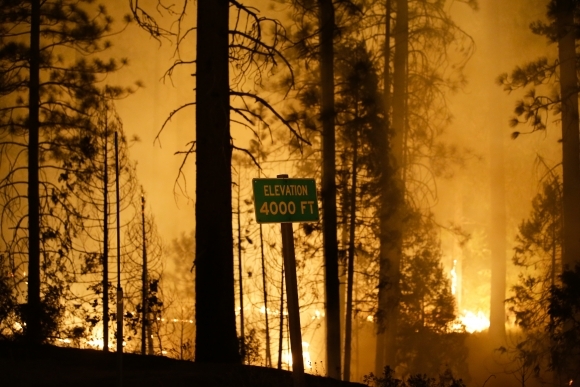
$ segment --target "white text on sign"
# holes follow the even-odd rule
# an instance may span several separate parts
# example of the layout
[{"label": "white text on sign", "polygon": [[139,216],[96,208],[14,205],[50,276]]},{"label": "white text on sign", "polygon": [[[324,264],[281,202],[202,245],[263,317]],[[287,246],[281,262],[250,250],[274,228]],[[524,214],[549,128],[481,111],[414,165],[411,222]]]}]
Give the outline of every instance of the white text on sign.
[{"label": "white text on sign", "polygon": [[263,190],[264,188],[264,196],[308,196],[308,186],[306,185],[264,185]]},{"label": "white text on sign", "polygon": [[[290,214],[292,215],[296,213],[296,207],[295,203],[291,201],[287,203],[285,202],[264,202],[260,208],[259,212],[265,215],[276,215],[279,213],[282,215]],[[314,214],[314,201],[300,201],[300,214]]]}]

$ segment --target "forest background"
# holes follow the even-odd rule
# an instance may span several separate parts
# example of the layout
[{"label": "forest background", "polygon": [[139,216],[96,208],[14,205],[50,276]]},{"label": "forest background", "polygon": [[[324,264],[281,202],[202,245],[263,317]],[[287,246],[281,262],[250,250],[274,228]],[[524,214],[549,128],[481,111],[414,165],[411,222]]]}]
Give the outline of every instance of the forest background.
[{"label": "forest background", "polygon": [[[507,94],[497,81],[499,75],[540,56],[557,56],[555,45],[548,45],[547,38],[529,33],[529,26],[533,21],[546,19],[546,1],[520,2],[482,1],[477,12],[462,2],[446,2],[442,7],[467,38],[466,46],[451,54],[449,66],[453,73],[453,55],[459,56],[458,69],[464,78],[439,100],[449,111],[442,120],[447,122],[436,141],[448,144],[449,159],[442,159],[431,164],[420,183],[428,187],[418,201],[422,210],[431,211],[437,227],[433,231],[440,254],[441,269],[451,289],[452,271],[459,276],[454,289],[458,317],[468,312],[476,316],[489,316],[491,270],[490,229],[494,176],[503,168],[505,193],[505,261],[511,261],[521,222],[530,216],[533,198],[543,191],[544,178],[560,161],[559,136],[556,121],[547,120],[548,130],[510,140],[514,104],[525,95],[520,89]],[[113,47],[105,53],[109,57],[128,57],[128,65],[106,77],[106,82],[115,85],[125,85],[140,81],[144,85],[133,94],[115,102],[115,109],[122,122],[126,138],[139,137],[140,141],[131,141],[128,150],[131,159],[136,161],[135,174],[146,196],[146,212],[153,215],[163,250],[157,258],[159,273],[166,278],[191,270],[192,262],[182,258],[193,245],[195,185],[195,168],[192,157],[182,166],[183,156],[175,153],[187,151],[189,142],[194,140],[195,116],[186,110],[168,118],[177,107],[190,103],[195,84],[191,68],[177,66],[171,75],[165,74],[179,58],[194,58],[195,46],[180,45],[177,57],[177,46],[168,39],[152,37],[133,22],[120,34],[112,37]],[[255,226],[252,222],[250,180],[261,175],[243,151],[234,155],[234,231],[236,252],[245,254],[247,261],[238,272],[242,275],[246,305],[251,305],[246,329],[252,328],[251,320],[259,321],[261,309],[255,298],[262,285],[258,283],[260,268]],[[325,318],[320,286],[322,261],[315,241],[305,244],[303,260],[309,254],[317,258],[303,264],[301,275],[312,288],[305,292],[314,297],[303,299],[305,329],[313,372],[326,373],[322,324],[316,321]],[[262,145],[279,151],[260,161],[261,152],[254,153],[263,166],[262,176],[273,177],[280,173],[299,174],[320,172],[309,164],[293,163],[283,149],[286,135],[277,128],[273,135],[257,136],[246,128],[232,125],[232,133],[236,146],[256,150],[258,137]],[[290,13],[289,5],[260,1],[253,4],[262,14],[288,22]],[[373,356],[365,358],[359,349],[352,379],[359,380],[375,368]],[[122,21],[122,15],[130,11],[127,3],[109,2],[107,6],[115,20]],[[264,233],[270,240],[272,262],[280,262],[275,229],[267,228]],[[519,269],[508,263],[506,299],[511,296],[511,288],[517,284]],[[166,313],[165,317],[187,325],[193,305],[193,293],[188,290],[187,295],[191,299],[185,315]],[[374,310],[367,305],[356,310],[360,320],[372,324]],[[286,102],[283,94],[270,93],[271,105],[284,111]],[[372,327],[361,333],[359,348],[373,341]],[[272,361],[257,353],[255,362],[272,365]],[[241,239],[235,234],[238,226],[249,230]],[[166,307],[170,298],[184,298],[167,290]],[[262,322],[255,322],[256,330],[263,332]],[[183,344],[173,355],[183,356]],[[255,334],[254,338],[264,344],[265,337]],[[494,147],[492,139],[499,139],[500,149]],[[174,255],[174,260],[165,259],[163,254]],[[507,326],[516,324],[513,316]],[[236,309],[241,305],[237,294]],[[195,16],[192,6],[189,19]],[[235,214],[244,212],[238,221]]]}]

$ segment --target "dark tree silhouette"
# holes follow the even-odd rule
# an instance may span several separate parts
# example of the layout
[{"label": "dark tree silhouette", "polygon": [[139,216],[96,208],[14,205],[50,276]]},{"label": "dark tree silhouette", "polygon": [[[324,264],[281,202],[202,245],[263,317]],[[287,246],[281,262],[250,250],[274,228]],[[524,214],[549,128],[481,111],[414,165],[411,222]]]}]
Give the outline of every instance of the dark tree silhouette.
[{"label": "dark tree silhouette", "polygon": [[[196,362],[240,362],[235,320],[232,215],[232,177],[231,162],[233,149],[239,149],[253,157],[246,149],[237,148],[233,142],[230,131],[230,122],[234,121],[251,130],[257,121],[268,127],[271,123],[262,108],[289,129],[297,138],[301,138],[299,132],[274,109],[266,100],[255,93],[244,89],[249,84],[259,87],[263,79],[277,64],[278,60],[285,61],[278,49],[277,31],[281,28],[277,21],[259,16],[256,10],[234,0],[202,0],[197,3],[197,22],[195,28],[185,25],[187,1],[179,12],[175,12],[169,7],[164,8],[170,13],[174,12],[178,17],[178,32],[162,28],[136,1],[130,3],[135,17],[142,27],[156,37],[176,37],[179,48],[184,45],[187,37],[195,31],[196,41],[196,60],[178,59],[166,74],[171,75],[176,67],[195,63],[196,91],[195,102],[184,105],[172,112],[163,126],[176,114],[184,109],[195,106],[196,113],[196,140],[189,143],[184,162],[189,154],[196,152],[196,248],[195,257],[196,279]],[[268,23],[276,30],[271,41],[266,41],[262,31]],[[235,21],[230,29],[230,8]]]},{"label": "dark tree silhouette", "polygon": [[[580,190],[580,163],[578,159],[580,152],[578,97],[578,55],[576,50],[578,31],[578,13],[580,9],[580,3],[574,0],[551,0],[547,7],[547,22],[538,21],[531,24],[532,32],[547,37],[550,43],[558,43],[558,57],[550,61],[545,56],[516,68],[509,74],[503,74],[497,79],[507,92],[519,89],[528,89],[523,99],[517,102],[515,110],[516,117],[511,120],[511,125],[527,124],[531,126],[532,132],[547,129],[548,117],[552,114],[561,116],[562,171],[562,270],[571,269],[580,261],[580,202],[578,198]],[[553,84],[559,86],[558,93],[549,96],[538,94],[535,87],[544,84]],[[563,376],[561,383],[566,383],[574,378],[571,374]],[[516,138],[522,133],[514,130],[511,137]],[[569,357],[573,359],[575,355],[572,350]],[[567,372],[566,366],[562,371]]]},{"label": "dark tree silhouette", "polygon": [[550,295],[548,312],[551,318],[550,325],[551,339],[553,344],[551,364],[553,368],[567,378],[559,381],[561,385],[569,385],[571,381],[576,380],[580,375],[579,361],[580,355],[580,265],[576,265],[573,269],[567,269],[560,276],[561,284],[553,287]]},{"label": "dark tree silhouette", "polygon": [[231,175],[231,158],[232,152],[230,132],[229,41],[229,0],[200,0],[198,4],[196,75],[196,223],[196,336],[196,362],[240,362],[235,321],[232,218]]},{"label": "dark tree silhouette", "polygon": [[[59,173],[82,168],[82,164],[91,156],[92,149],[86,145],[92,129],[90,113],[98,104],[102,94],[98,84],[105,75],[118,69],[120,63],[99,59],[87,60],[87,56],[104,51],[110,46],[106,39],[110,31],[112,21],[102,6],[93,13],[87,11],[83,1],[42,1],[32,0],[28,2],[10,1],[4,2],[0,25],[0,62],[2,69],[0,132],[3,157],[11,156],[1,164],[10,166],[3,174],[0,185],[4,200],[2,218],[4,242],[2,246],[9,258],[10,270],[15,274],[26,264],[26,303],[22,309],[22,318],[26,321],[25,332],[30,343],[40,343],[53,333],[62,308],[57,304],[64,290],[63,283],[67,281],[66,274],[46,276],[50,270],[60,271],[57,261],[66,261],[71,249],[70,240],[73,230],[71,218],[75,216],[75,210],[67,201],[67,182],[59,178]],[[120,88],[111,88],[109,96],[117,97],[127,91]],[[64,59],[67,52],[75,53],[77,60]],[[28,156],[25,161],[21,152],[25,149]],[[16,286],[15,291],[22,292],[23,288]]]},{"label": "dark tree silhouette", "polygon": [[319,51],[320,59],[320,87],[321,97],[320,116],[322,124],[322,217],[324,258],[325,270],[326,339],[326,346],[328,375],[337,379],[341,379],[341,345],[339,288],[338,269],[338,251],[337,228],[336,200],[335,129],[334,90],[334,31],[335,27],[334,8],[332,0],[318,0],[320,47]]},{"label": "dark tree silhouette", "polygon": [[[515,116],[510,123],[512,127],[522,124],[529,124],[533,131],[546,130],[549,114],[561,115],[562,152],[563,214],[563,224],[564,246],[563,259],[564,267],[572,268],[579,259],[580,253],[580,202],[577,197],[580,190],[580,164],[578,160],[580,149],[578,107],[578,87],[576,43],[578,26],[576,18],[580,5],[576,0],[553,0],[548,3],[547,11],[548,23],[538,21],[531,24],[532,32],[547,37],[549,42],[558,44],[558,58],[551,61],[544,57],[517,67],[509,75],[506,73],[499,76],[498,81],[508,93],[517,89],[528,89],[524,98],[516,103]],[[550,96],[538,94],[535,87],[544,84],[558,84],[560,93]],[[522,133],[514,130],[511,137],[516,138]]]}]

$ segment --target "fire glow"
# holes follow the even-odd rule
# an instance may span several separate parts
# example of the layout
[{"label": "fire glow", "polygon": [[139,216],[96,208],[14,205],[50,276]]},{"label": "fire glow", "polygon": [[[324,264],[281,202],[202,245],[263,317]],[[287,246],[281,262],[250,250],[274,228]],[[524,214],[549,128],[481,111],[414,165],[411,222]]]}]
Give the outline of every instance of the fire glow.
[{"label": "fire glow", "polygon": [[[309,350],[309,343],[307,342],[302,342],[303,350],[303,357],[304,365],[306,369],[312,369],[312,363]],[[290,367],[292,367],[292,353],[287,349],[283,351],[282,356],[282,361]]]},{"label": "fire glow", "polygon": [[479,311],[476,313],[469,311],[464,310],[459,317],[460,322],[457,327],[458,328],[465,327],[466,332],[472,333],[484,331],[488,329],[490,325],[490,321],[482,311]]}]

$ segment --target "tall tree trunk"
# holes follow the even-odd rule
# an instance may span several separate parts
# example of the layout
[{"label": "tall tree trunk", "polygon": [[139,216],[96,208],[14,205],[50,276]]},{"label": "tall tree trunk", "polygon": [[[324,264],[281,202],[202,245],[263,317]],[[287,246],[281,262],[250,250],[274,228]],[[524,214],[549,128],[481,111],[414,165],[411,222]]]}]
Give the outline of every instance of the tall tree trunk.
[{"label": "tall tree trunk", "polygon": [[[505,310],[506,288],[506,263],[507,259],[506,252],[506,198],[504,155],[505,119],[499,115],[490,114],[492,120],[489,124],[490,130],[490,205],[491,209],[488,234],[490,239],[491,263],[490,322],[489,335],[493,346],[498,347],[505,344],[505,326],[506,314]],[[501,23],[498,11],[499,5],[498,1],[494,0],[484,10],[489,28],[487,35],[489,42],[493,42],[495,37],[506,27]],[[496,96],[492,96],[489,102],[490,112],[501,112],[501,101],[497,100]],[[506,67],[505,60],[498,58],[494,66],[495,74],[499,73],[501,68]],[[497,41],[490,45],[484,45],[483,48],[488,55],[492,55],[497,48]],[[514,49],[509,46],[504,41],[504,49]]]},{"label": "tall tree trunk", "polygon": [[268,301],[267,286],[266,272],[264,250],[264,246],[262,224],[259,225],[260,229],[260,244],[261,262],[262,274],[263,296],[265,312],[265,335],[266,341],[265,345],[266,367],[272,367],[270,338],[269,321]]},{"label": "tall tree trunk", "polygon": [[491,203],[490,226],[489,230],[491,257],[491,283],[490,306],[490,325],[489,332],[491,340],[498,344],[503,344],[505,337],[505,328],[506,314],[505,310],[506,288],[506,215],[505,190],[504,151],[504,126],[495,124],[490,134],[490,185]]},{"label": "tall tree trunk", "polygon": [[[238,250],[238,274],[239,280],[238,284],[239,288],[240,317],[240,355],[243,363],[245,360],[245,330],[244,321],[245,323],[244,314],[244,302],[243,298],[244,296],[243,287],[242,246],[241,213],[240,205],[241,201],[240,196],[240,173],[238,173],[237,192],[237,212]],[[238,169],[241,170],[241,164]]]},{"label": "tall tree trunk", "polygon": [[149,290],[148,281],[147,252],[145,214],[145,198],[142,192],[141,204],[142,216],[142,315],[141,348],[141,355],[147,355],[147,336],[149,324],[149,315],[148,296]]},{"label": "tall tree trunk", "polygon": [[40,71],[40,0],[31,0],[30,64],[29,91],[29,133],[28,156],[28,237],[29,251],[28,274],[28,296],[26,316],[26,333],[28,341],[33,344],[38,344],[42,341],[41,324],[40,277],[40,218],[39,211],[40,207],[39,190],[39,127]]},{"label": "tall tree trunk", "polygon": [[233,254],[231,166],[232,151],[229,122],[229,69],[228,44],[229,0],[198,0],[197,27],[196,90],[196,281],[196,362],[240,363],[236,331]]},{"label": "tall tree trunk", "polygon": [[323,244],[324,249],[325,271],[326,334],[326,341],[328,376],[339,380],[341,375],[340,322],[340,312],[338,266],[337,215],[336,207],[335,156],[334,99],[333,43],[334,21],[334,8],[332,0],[318,0],[319,4],[320,34],[321,105],[322,135],[323,139],[322,152],[323,157],[322,182]]},{"label": "tall tree trunk", "polygon": [[[353,149],[352,176],[351,185],[350,210],[349,238],[348,253],[347,283],[346,298],[345,336],[344,347],[344,381],[350,381],[350,377],[352,345],[352,321],[353,299],[354,271],[356,224],[356,207],[357,185],[358,151],[358,132],[355,130]],[[355,117],[359,115],[357,113]]]},{"label": "tall tree trunk", "polygon": [[281,267],[280,304],[279,315],[279,324],[278,357],[277,368],[282,370],[282,358],[283,348],[284,326],[284,276],[285,278],[284,269],[284,264],[282,260]]},{"label": "tall tree trunk", "polygon": [[392,157],[389,140],[391,113],[391,76],[390,72],[391,56],[391,23],[390,19],[391,9],[391,0],[385,0],[385,16],[384,70],[383,83],[385,119],[384,131],[380,137],[381,141],[378,145],[378,156],[381,164],[380,187],[381,185],[380,212],[379,218],[380,224],[379,278],[377,310],[375,318],[376,330],[375,371],[376,375],[381,375],[385,364],[385,326],[384,322],[386,309],[386,286],[384,286],[387,280],[387,244],[388,240],[389,216],[391,206],[389,193],[391,188],[391,181],[390,174]]},{"label": "tall tree trunk", "polygon": [[[403,153],[406,124],[406,99],[408,40],[408,0],[395,0],[396,10],[395,28],[393,33],[395,46],[393,69],[392,133],[390,145],[390,158],[383,167],[383,196],[381,206],[381,222],[379,287],[377,321],[377,344],[375,362],[375,369],[378,374],[382,373],[383,367],[388,365],[393,369],[396,365],[396,344],[397,324],[399,312],[400,290],[399,282],[400,274],[400,265],[402,250],[403,226],[402,221],[404,209],[404,166]],[[390,181],[394,186],[388,188],[389,167],[395,172]]]},{"label": "tall tree trunk", "polygon": [[576,31],[574,24],[574,12],[575,2],[568,0],[558,0],[557,5],[558,51],[560,66],[560,90],[562,101],[561,112],[562,120],[563,179],[563,209],[564,215],[563,267],[573,268],[576,262],[580,262],[580,167],[579,156],[580,150],[578,100],[578,85],[576,61],[575,39]]},{"label": "tall tree trunk", "polygon": [[[576,39],[577,29],[574,23],[574,17],[576,2],[569,0],[556,0],[556,18],[558,37],[558,51],[560,66],[560,81],[562,129],[563,199],[563,244],[562,265],[563,269],[572,269],[580,260],[580,167],[579,157],[580,153],[577,68]],[[564,372],[563,376],[566,383],[573,378],[577,369],[578,358],[572,352],[565,357],[567,363],[559,365]],[[565,331],[574,329],[573,324],[569,323],[564,326]]]},{"label": "tall tree trunk", "polygon": [[[347,199],[349,197],[348,190],[348,178],[343,181],[338,181],[337,191],[342,190],[342,196],[344,201],[342,211],[340,223],[342,227],[339,226],[341,235],[338,251],[338,258],[339,262],[338,266],[339,274],[339,286],[340,326],[345,328],[346,308],[346,298],[347,276],[348,265],[347,261],[348,239],[348,215],[349,213]],[[342,360],[343,374],[343,379],[346,380],[344,372],[346,351],[343,346],[342,351],[343,356]],[[341,344],[345,339],[345,329],[341,329]],[[340,203],[336,206],[340,208],[341,204]]]},{"label": "tall tree trunk", "polygon": [[103,281],[102,285],[103,289],[103,294],[102,298],[103,306],[103,352],[109,352],[109,295],[108,276],[109,268],[108,264],[109,248],[109,207],[108,200],[109,196],[108,189],[108,183],[109,181],[108,174],[108,111],[105,102],[105,123],[104,146],[104,175],[103,198],[103,231],[104,235],[103,242]]},{"label": "tall tree trunk", "polygon": [[390,169],[391,171],[391,158],[392,158],[389,140],[391,113],[391,74],[390,70],[391,58],[391,22],[390,18],[391,10],[391,0],[385,0],[385,32],[384,55],[383,95],[385,106],[385,120],[384,131],[380,137],[381,141],[378,145],[378,155],[381,166],[381,173],[379,182],[381,187],[380,210],[379,218],[380,224],[379,277],[377,312],[375,318],[376,330],[375,371],[376,375],[381,375],[385,364],[385,333],[386,293],[387,271],[387,248],[389,221],[389,215],[391,206],[389,193],[391,188]]}]

